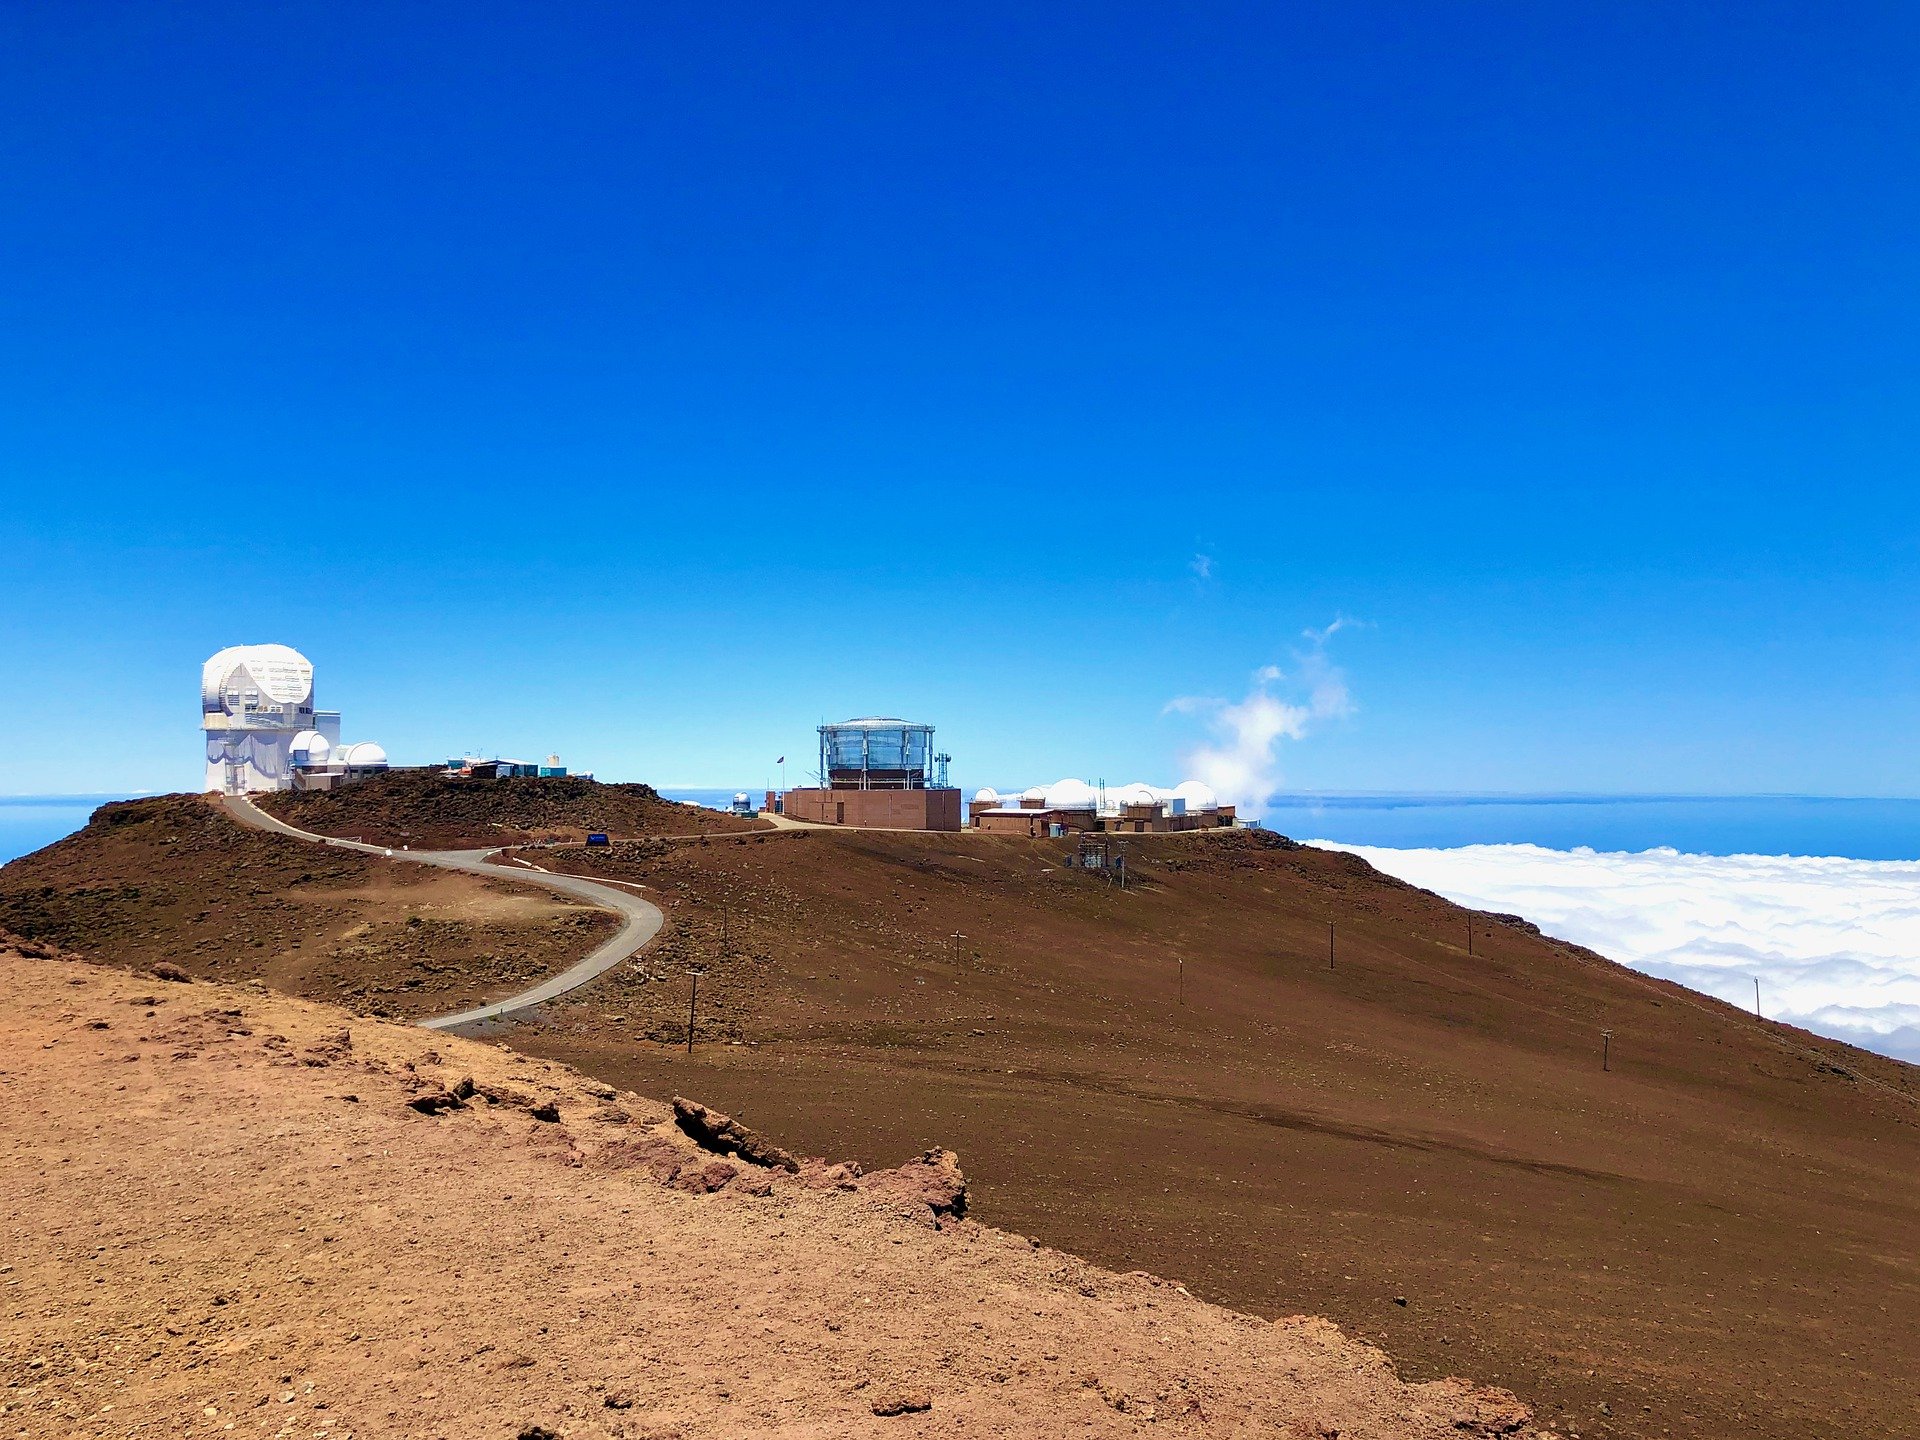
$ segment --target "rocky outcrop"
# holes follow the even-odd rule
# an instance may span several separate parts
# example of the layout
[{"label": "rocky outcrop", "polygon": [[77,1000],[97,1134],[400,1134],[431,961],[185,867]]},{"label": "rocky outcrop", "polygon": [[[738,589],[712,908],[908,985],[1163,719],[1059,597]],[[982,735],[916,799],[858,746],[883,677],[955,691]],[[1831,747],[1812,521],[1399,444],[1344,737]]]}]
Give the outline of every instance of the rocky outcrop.
[{"label": "rocky outcrop", "polygon": [[737,1156],[751,1164],[798,1173],[801,1167],[796,1157],[723,1113],[677,1095],[672,1100],[676,1125],[703,1148],[722,1155]]},{"label": "rocky outcrop", "polygon": [[859,1178],[858,1187],[862,1192],[898,1202],[913,1211],[923,1206],[934,1220],[964,1218],[967,1206],[967,1183],[955,1152],[937,1147],[897,1168],[875,1172]]}]

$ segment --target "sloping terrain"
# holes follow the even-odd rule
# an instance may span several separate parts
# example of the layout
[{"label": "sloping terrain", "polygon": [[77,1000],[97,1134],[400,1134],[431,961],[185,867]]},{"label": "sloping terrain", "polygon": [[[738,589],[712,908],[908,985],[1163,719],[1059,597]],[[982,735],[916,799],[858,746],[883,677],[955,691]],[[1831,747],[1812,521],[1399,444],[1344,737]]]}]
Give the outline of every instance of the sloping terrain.
[{"label": "sloping terrain", "polygon": [[[810,831],[686,845],[542,853],[542,862],[639,883],[669,914],[668,930],[637,968],[610,974],[511,1042],[644,1091],[691,1090],[811,1148],[883,1156],[939,1141],[965,1153],[981,1214],[1112,1266],[1175,1275],[1208,1298],[1260,1313],[1320,1312],[1384,1345],[1412,1375],[1469,1372],[1528,1394],[1548,1421],[1589,1436],[1920,1436],[1910,1365],[1920,1345],[1920,1070],[1772,1024],[1381,876],[1360,860],[1245,832],[1135,840],[1132,889],[1060,867],[1065,842]],[[703,966],[696,1054],[683,1053],[691,963]]]},{"label": "sloping terrain", "polygon": [[[645,1094],[691,1093],[809,1150],[874,1159],[950,1144],[965,1155],[978,1215],[1109,1266],[1172,1275],[1206,1298],[1262,1315],[1323,1314],[1384,1347],[1416,1378],[1463,1372],[1525,1393],[1550,1424],[1586,1436],[1920,1436],[1908,1371],[1920,1343],[1920,1130],[1915,1069],[1776,1026],[1378,875],[1360,860],[1245,832],[1135,839],[1129,890],[1063,867],[1061,842],[803,830],[527,852],[530,860],[635,885],[670,917],[656,944],[535,1022],[489,1033]],[[110,889],[146,872],[148,840],[74,857],[68,883]],[[194,862],[216,888],[238,826]],[[701,967],[695,1051],[684,1052],[691,967]]]},{"label": "sloping terrain", "polygon": [[287,823],[312,832],[398,848],[453,849],[554,840],[581,840],[589,831],[624,837],[736,832],[768,828],[766,822],[664,800],[645,784],[603,784],[580,776],[467,779],[423,767],[389,771],[334,791],[278,792],[255,797],[260,807]]},{"label": "sloping terrain", "polygon": [[617,926],[613,915],[539,889],[381,859],[243,828],[204,796],[168,796],[106,805],[76,834],[0,868],[0,927],[142,968],[170,962],[201,978],[264,979],[282,991],[335,1001],[366,1013],[411,1017],[444,1013],[512,993],[576,961]]},{"label": "sloping terrain", "polygon": [[964,1219],[953,1157],[936,1154],[892,1172],[856,1177],[848,1166],[757,1164],[697,1147],[658,1104],[488,1045],[372,1022],[244,987],[160,983],[67,960],[32,958],[0,936],[0,984],[11,999],[0,1077],[0,1378],[0,1425],[26,1436],[446,1437],[450,1440],[718,1436],[1133,1436],[1150,1427],[1173,1435],[1415,1440],[1517,1433],[1526,1413],[1510,1396],[1459,1382],[1406,1386],[1379,1352],[1312,1318],[1265,1321],[1209,1306],[1152,1276],[1111,1274],[1035,1242]]}]

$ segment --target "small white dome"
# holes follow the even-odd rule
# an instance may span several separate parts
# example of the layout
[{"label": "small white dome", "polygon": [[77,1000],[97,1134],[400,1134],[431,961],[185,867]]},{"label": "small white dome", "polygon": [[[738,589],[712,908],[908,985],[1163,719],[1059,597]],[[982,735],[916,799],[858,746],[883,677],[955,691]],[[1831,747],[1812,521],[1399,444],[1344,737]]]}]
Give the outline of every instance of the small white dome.
[{"label": "small white dome", "polygon": [[1175,796],[1185,801],[1186,808],[1189,813],[1197,811],[1215,811],[1218,807],[1218,800],[1214,791],[1203,783],[1196,780],[1187,780],[1175,787]]},{"label": "small white dome", "polygon": [[736,803],[743,803],[748,801],[750,796],[745,792],[737,792],[733,798]]},{"label": "small white dome", "polygon": [[991,787],[984,787],[975,792],[973,799],[974,803],[997,805],[1002,798],[997,791]]},{"label": "small white dome", "polygon": [[1049,809],[1079,811],[1091,811],[1097,806],[1097,795],[1091,787],[1081,780],[1068,778],[1060,780],[1044,791],[1044,802]]},{"label": "small white dome", "polygon": [[344,745],[339,752],[338,759],[347,766],[361,768],[384,767],[389,764],[388,757],[383,748],[375,742],[362,741]]},{"label": "small white dome", "polygon": [[1021,800],[1044,801],[1046,797],[1046,791],[1044,787],[1035,786],[1027,789],[1021,795]]},{"label": "small white dome", "polygon": [[328,762],[332,747],[326,737],[317,731],[307,730],[296,735],[290,745],[291,756],[294,764],[305,766],[321,766]]},{"label": "small white dome", "polygon": [[1161,797],[1151,786],[1136,782],[1109,792],[1109,800],[1120,806],[1149,805],[1160,803]]}]

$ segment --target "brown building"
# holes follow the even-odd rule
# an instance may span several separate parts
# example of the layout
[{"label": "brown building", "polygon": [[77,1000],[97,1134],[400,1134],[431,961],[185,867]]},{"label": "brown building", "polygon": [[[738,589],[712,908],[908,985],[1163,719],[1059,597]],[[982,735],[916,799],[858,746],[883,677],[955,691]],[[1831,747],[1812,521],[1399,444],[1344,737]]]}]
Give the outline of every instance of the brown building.
[{"label": "brown building", "polygon": [[1210,790],[1205,793],[1206,807],[1187,810],[1160,800],[1098,804],[1091,790],[1077,782],[1064,782],[1045,793],[1062,797],[1056,803],[1036,789],[1023,795],[1002,797],[985,790],[967,807],[971,826],[986,833],[1043,836],[1077,833],[1168,833],[1231,827],[1236,823],[1236,807],[1214,803]]},{"label": "brown building", "polygon": [[876,828],[958,831],[963,828],[960,790],[951,788],[933,789],[878,790],[802,788],[786,791],[783,802],[785,816],[798,821]]},{"label": "brown building", "polygon": [[875,828],[958,831],[963,828],[961,792],[945,783],[946,756],[932,752],[933,727],[887,718],[863,718],[819,727],[821,785],[788,790],[781,800],[786,817],[805,822]]}]

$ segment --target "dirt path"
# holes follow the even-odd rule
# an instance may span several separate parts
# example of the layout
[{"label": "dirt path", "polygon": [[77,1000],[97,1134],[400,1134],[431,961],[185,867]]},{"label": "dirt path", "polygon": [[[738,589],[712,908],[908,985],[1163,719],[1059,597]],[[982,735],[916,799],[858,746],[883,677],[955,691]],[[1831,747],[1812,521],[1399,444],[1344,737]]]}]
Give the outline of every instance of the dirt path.
[{"label": "dirt path", "polygon": [[300,840],[494,878],[536,884],[612,911],[621,918],[621,928],[578,963],[507,999],[420,1021],[426,1028],[446,1030],[497,1020],[564,996],[632,957],[655,937],[664,921],[661,910],[642,897],[596,882],[525,866],[500,865],[489,860],[492,850],[448,851],[399,850],[302,831],[260,810],[246,796],[227,796],[222,800],[227,811],[240,823]]}]

